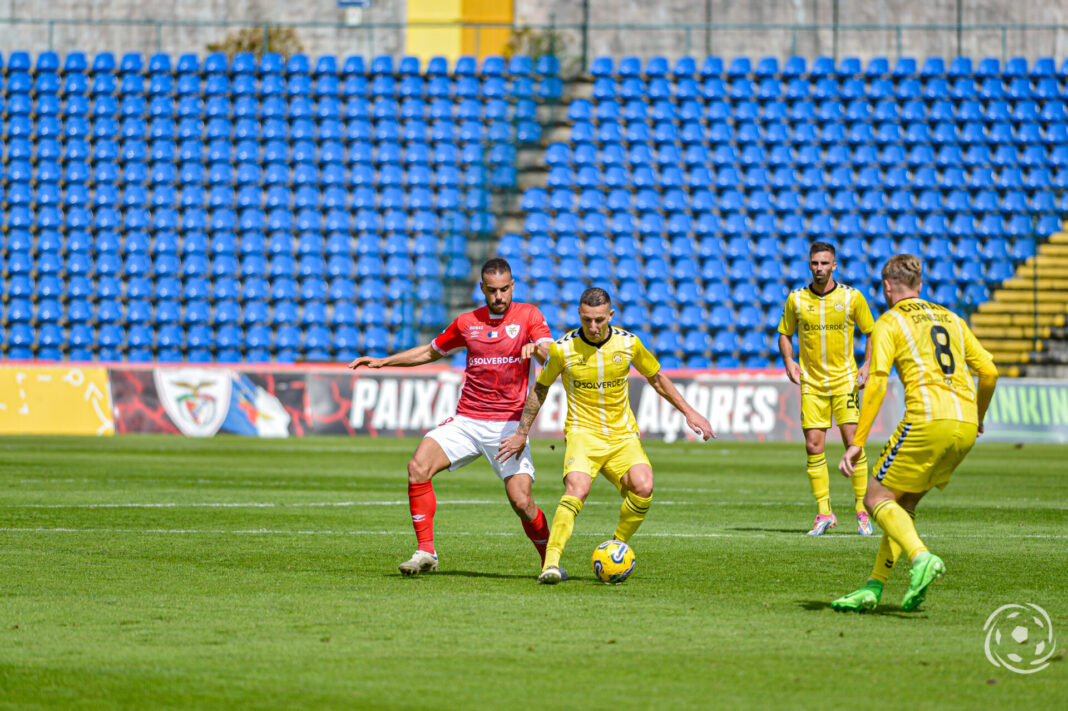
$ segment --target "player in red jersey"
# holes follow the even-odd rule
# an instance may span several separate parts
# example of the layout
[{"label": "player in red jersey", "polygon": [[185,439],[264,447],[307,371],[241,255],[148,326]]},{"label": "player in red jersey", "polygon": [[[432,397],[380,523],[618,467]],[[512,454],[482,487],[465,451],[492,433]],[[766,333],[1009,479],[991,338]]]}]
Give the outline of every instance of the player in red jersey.
[{"label": "player in red jersey", "polygon": [[504,483],[507,497],[543,560],[549,532],[543,511],[535,504],[531,491],[535,471],[528,447],[523,456],[503,463],[495,461],[499,443],[516,431],[525,403],[527,390],[533,381],[532,354],[543,363],[553,339],[545,318],[536,306],[512,301],[514,281],[508,261],[496,257],[483,264],[480,285],[487,305],[460,315],[431,343],[383,358],[357,357],[348,368],[412,367],[432,362],[467,347],[466,375],[456,414],[425,435],[408,464],[409,504],[418,547],[413,556],[398,567],[405,576],[435,571],[439,563],[433,539],[433,518],[437,507],[431,479],[440,471],[457,469],[484,455]]}]

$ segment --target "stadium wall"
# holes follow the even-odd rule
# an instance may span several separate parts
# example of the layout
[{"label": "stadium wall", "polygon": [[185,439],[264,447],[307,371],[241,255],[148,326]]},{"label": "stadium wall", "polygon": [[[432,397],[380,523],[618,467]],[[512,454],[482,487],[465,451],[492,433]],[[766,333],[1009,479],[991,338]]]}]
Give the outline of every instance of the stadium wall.
[{"label": "stadium wall", "polygon": [[[515,16],[518,23],[571,25],[578,27],[589,23],[587,56],[656,55],[785,56],[790,54],[869,57],[988,56],[1063,57],[1068,51],[1068,4],[1036,0],[925,0],[762,0],[750,3],[731,0],[588,1],[562,0],[516,0]],[[581,51],[581,31],[569,31],[570,51]],[[930,29],[898,29],[894,27],[924,25]],[[1020,29],[1019,25],[1043,25],[1044,29]],[[774,29],[755,29],[745,25],[780,26]],[[957,25],[968,28],[958,33]]]},{"label": "stadium wall", "polygon": [[[304,48],[309,54],[370,55],[385,54],[400,55],[405,52],[406,5],[404,1],[371,0],[367,8],[343,8],[334,0],[166,0],[154,2],[139,0],[55,0],[45,3],[22,0],[10,0],[0,6],[0,43],[6,54],[13,50],[43,51],[128,52],[165,52],[174,55],[189,53],[207,54],[207,44],[221,41],[231,32],[256,24],[299,25],[298,34]],[[42,18],[57,20],[52,24],[27,21]],[[180,24],[160,26],[159,22]]]},{"label": "stadium wall", "polygon": [[[503,0],[507,13],[496,13],[490,0],[448,0],[448,4],[472,5],[457,16],[479,19],[513,16],[517,24],[562,26],[570,54],[580,56],[585,26],[587,56],[632,54],[643,56],[788,54],[854,56],[988,56],[1062,57],[1068,54],[1068,4],[1043,0],[960,0],[942,0],[762,0],[750,3],[731,0],[588,0]],[[306,51],[311,54],[401,54],[411,50],[405,24],[419,19],[420,12],[410,13],[407,0],[369,0],[366,8],[342,8],[336,0],[176,0],[148,3],[138,0],[55,0],[49,3],[9,0],[0,11],[0,43],[7,49],[43,50],[205,52],[206,45],[241,27],[262,22],[296,26]],[[486,28],[480,40],[466,34],[462,43],[483,53],[500,46],[500,29]],[[34,19],[49,18],[56,22],[23,24]],[[925,25],[927,29],[894,29],[898,26]],[[187,24],[161,28],[159,21]]]},{"label": "stadium wall", "polygon": [[[418,436],[454,414],[464,373],[448,367],[351,372],[339,367],[258,367],[236,368],[205,366],[47,366],[17,364],[0,366],[0,434],[79,434],[96,435],[158,433],[210,436],[221,434],[270,437],[321,435]],[[671,375],[685,398],[708,417],[720,441],[800,441],[800,393],[778,370],[709,372],[673,371]],[[1002,379],[986,420],[986,441],[1068,442],[1068,383],[1054,380]],[[645,438],[669,441],[692,438],[681,416],[639,376],[630,381],[630,402]],[[537,438],[560,439],[567,401],[559,382],[552,389],[533,430]],[[898,382],[892,382],[885,405],[872,430],[873,442],[890,436],[904,406]]]}]

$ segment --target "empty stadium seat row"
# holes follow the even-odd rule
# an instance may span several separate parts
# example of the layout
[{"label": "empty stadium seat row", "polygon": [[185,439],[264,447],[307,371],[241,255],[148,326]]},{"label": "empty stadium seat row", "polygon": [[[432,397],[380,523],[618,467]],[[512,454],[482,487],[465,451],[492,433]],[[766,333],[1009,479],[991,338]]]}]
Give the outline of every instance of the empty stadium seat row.
[{"label": "empty stadium seat row", "polygon": [[[609,191],[616,188],[659,188],[665,190],[684,188],[695,191],[713,187],[726,188],[728,177],[738,177],[735,187],[742,181],[739,169],[763,168],[776,171],[783,168],[782,183],[791,182],[801,188],[817,187],[832,179],[826,169],[842,168],[841,174],[832,178],[844,187],[848,185],[854,166],[822,163],[818,149],[813,149],[808,157],[798,154],[797,163],[789,154],[777,159],[773,150],[770,160],[761,155],[754,155],[750,163],[746,157],[727,156],[711,168],[664,166],[658,169],[651,166],[637,166],[633,171],[617,164],[603,169],[595,166],[583,166],[577,169],[559,165],[549,169],[545,184],[550,188],[598,188]],[[901,164],[905,158],[903,150],[887,151],[877,156],[873,147],[868,165],[856,171],[853,185],[862,188],[884,186],[893,188],[946,189],[968,188],[972,190],[1001,189],[1062,190],[1068,188],[1068,167],[1037,166],[1025,169],[1013,166],[1003,168],[951,166],[941,170],[932,165],[915,166],[913,171]],[[801,174],[790,177],[800,167]],[[882,171],[872,164],[882,165]]]},{"label": "empty stadium seat row", "polygon": [[96,302],[75,299],[64,304],[57,299],[42,299],[35,304],[28,299],[13,299],[5,305],[4,319],[7,324],[22,323],[51,323],[74,324],[78,323],[179,324],[244,324],[250,326],[261,324],[285,325],[289,324],[320,325],[403,326],[407,325],[436,326],[444,316],[442,303],[426,303],[418,305],[413,301],[400,302],[390,308],[379,302],[366,303],[359,310],[351,302],[336,302],[332,307],[324,302],[305,302],[299,307],[295,301],[281,300],[272,305],[265,301],[236,302],[222,301],[213,304],[205,300],[194,300],[183,303],[176,300],[151,301],[135,299],[109,299]]},{"label": "empty stadium seat row", "polygon": [[[467,242],[462,234],[398,233],[383,234],[367,232],[354,235],[350,230],[331,232],[325,236],[319,231],[294,234],[289,231],[236,233],[231,231],[217,231],[210,236],[205,232],[187,231],[180,235],[172,231],[160,231],[153,234],[140,230],[104,231],[93,234],[85,230],[71,231],[65,235],[58,230],[40,230],[35,237],[28,229],[16,229],[0,237],[0,253],[10,256],[21,253],[30,253],[28,258],[33,261],[36,255],[84,252],[94,254],[109,252],[133,254],[236,255],[243,257],[285,255],[289,256],[346,257],[422,257],[434,255],[463,258]],[[27,256],[15,258],[21,263],[25,263]],[[23,266],[13,271],[27,271]],[[334,268],[344,268],[337,262]]]},{"label": "empty stadium seat row", "polygon": [[637,56],[624,56],[616,63],[612,57],[600,56],[593,59],[590,69],[592,77],[675,77],[728,77],[789,78],[807,75],[815,77],[852,77],[856,76],[905,78],[910,77],[1023,77],[1068,77],[1068,59],[1059,68],[1052,57],[1039,57],[1030,68],[1025,57],[1012,57],[1003,66],[997,57],[984,57],[976,61],[969,57],[955,57],[947,63],[942,57],[928,57],[920,67],[915,57],[899,57],[892,67],[887,57],[876,56],[869,59],[866,69],[858,57],[844,57],[837,64],[833,57],[819,56],[810,63],[804,56],[790,56],[782,65],[777,57],[764,57],[756,61],[746,56],[735,57],[726,63],[721,56],[709,56],[700,61],[690,56],[679,57],[672,66],[667,57],[651,56],[645,64]]},{"label": "empty stadium seat row", "polygon": [[[784,169],[784,176],[758,166],[745,172],[744,177],[736,171],[730,172],[741,179],[742,190],[733,189],[740,184],[717,178],[716,183],[723,182],[721,194],[705,189],[689,191],[675,187],[662,191],[652,188],[644,188],[633,191],[617,187],[606,192],[598,187],[575,190],[571,188],[528,188],[521,199],[521,208],[532,214],[546,214],[546,219],[576,219],[584,221],[588,215],[606,212],[661,213],[677,225],[669,231],[682,232],[682,219],[696,219],[703,213],[725,213],[735,211],[758,212],[785,207],[781,212],[793,212],[808,199],[797,193],[798,179],[792,170]],[[893,188],[882,186],[855,189],[856,180],[854,172],[833,170],[827,176],[819,175],[802,187],[825,193],[813,201],[826,202],[832,212],[883,212],[942,211],[949,214],[964,213],[1068,213],[1068,197],[1051,189],[1027,189],[1022,187],[1002,190],[986,188],[975,192],[960,187],[946,191],[936,188]],[[588,234],[600,228],[592,224],[579,230]],[[599,223],[601,218],[593,217],[593,223]]]},{"label": "empty stadium seat row", "polygon": [[562,87],[560,80],[553,78],[536,79],[528,76],[509,79],[492,77],[481,80],[476,77],[460,77],[454,80],[443,76],[432,77],[408,76],[397,79],[392,76],[379,76],[371,79],[361,76],[351,76],[342,80],[335,76],[322,76],[314,80],[304,74],[286,79],[279,75],[268,75],[259,80],[251,75],[238,75],[231,81],[226,75],[209,75],[203,80],[197,75],[179,75],[176,80],[169,74],[150,75],[128,74],[119,78],[109,74],[98,74],[91,78],[78,74],[69,74],[62,78],[57,74],[39,72],[35,75],[14,71],[5,77],[0,74],[0,86],[6,83],[8,94],[25,96],[27,101],[30,94],[47,97],[88,95],[95,98],[116,96],[130,97],[144,109],[145,101],[164,103],[176,97],[187,102],[203,97],[225,103],[233,97],[235,103],[263,98],[265,109],[280,101],[282,114],[286,113],[285,99],[306,100],[310,97],[327,100],[340,98],[456,99],[552,100],[559,97]]},{"label": "empty stadium seat row", "polygon": [[[69,52],[61,63],[59,53],[48,51],[40,53],[35,63],[28,52],[16,51],[9,54],[6,72],[61,72],[65,74],[178,74],[202,74],[314,75],[415,75],[440,76],[450,74],[447,60],[443,57],[431,57],[423,71],[419,57],[406,56],[396,60],[390,55],[377,55],[368,62],[362,55],[350,55],[340,64],[336,55],[322,55],[314,62],[304,53],[294,53],[287,59],[278,53],[266,52],[259,59],[251,52],[238,52],[231,59],[221,52],[209,53],[202,64],[197,54],[182,54],[173,61],[171,55],[164,53],[151,54],[146,63],[144,55],[136,52],[124,53],[117,62],[115,52],[99,52],[91,62],[84,52]],[[464,55],[456,60],[451,74],[458,76],[531,76],[557,76],[560,70],[559,60],[552,56],[543,56],[536,59],[523,55],[516,55],[507,60],[500,56],[486,56],[479,71],[476,57]]]},{"label": "empty stadium seat row", "polygon": [[399,328],[392,331],[381,325],[362,329],[350,326],[333,329],[318,325],[303,330],[297,326],[270,327],[257,325],[246,329],[236,325],[223,326],[216,329],[202,324],[187,328],[172,324],[155,329],[136,325],[126,328],[111,323],[96,330],[84,323],[65,330],[55,325],[44,325],[36,329],[28,324],[15,324],[8,330],[5,347],[11,359],[39,359],[163,361],[191,360],[197,362],[214,360],[262,362],[271,361],[291,362],[295,360],[332,360],[337,356],[353,357],[361,352],[373,355],[385,355],[387,351],[410,348],[418,343],[416,330],[409,328]]},{"label": "empty stadium seat row", "polygon": [[253,302],[259,301],[305,303],[326,301],[336,305],[341,302],[383,302],[389,304],[405,304],[413,300],[418,304],[441,304],[446,295],[442,280],[426,278],[415,280],[406,275],[386,279],[381,276],[365,276],[357,280],[350,277],[336,277],[328,280],[318,277],[309,277],[298,280],[288,277],[267,278],[262,276],[246,276],[240,279],[230,276],[215,277],[197,276],[182,278],[171,276],[158,277],[144,276],[125,278],[114,276],[102,276],[95,279],[80,274],[63,279],[55,275],[38,275],[35,280],[26,275],[11,275],[7,278],[3,295],[7,307],[18,301],[24,316],[19,320],[32,320],[35,306],[45,300],[83,301],[88,303],[78,307],[81,314],[94,314],[92,303],[112,299],[155,302],[172,301],[179,302],[202,301],[219,303],[224,301]]},{"label": "empty stadium seat row", "polygon": [[460,209],[468,211],[486,209],[490,203],[490,195],[485,186],[471,186],[462,190],[454,187],[415,187],[406,190],[396,187],[377,190],[364,186],[350,191],[336,185],[323,188],[319,186],[251,185],[237,187],[226,185],[206,187],[200,184],[191,184],[178,189],[169,184],[126,184],[120,187],[113,183],[69,183],[34,181],[23,176],[19,181],[9,181],[6,190],[0,185],[0,201],[10,205],[43,206],[64,205],[70,208],[168,209],[180,206],[184,211],[206,209],[254,209],[299,211],[310,209],[324,212],[323,219],[349,220],[360,210],[377,208],[382,211],[407,210],[413,214],[426,210],[434,211],[442,221],[449,211]]}]

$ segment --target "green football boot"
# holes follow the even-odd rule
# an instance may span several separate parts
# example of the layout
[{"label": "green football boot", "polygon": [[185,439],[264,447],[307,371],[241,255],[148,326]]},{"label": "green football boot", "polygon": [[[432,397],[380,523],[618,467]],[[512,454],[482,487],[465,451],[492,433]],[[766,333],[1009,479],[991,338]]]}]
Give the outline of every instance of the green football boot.
[{"label": "green football boot", "polygon": [[838,612],[865,612],[875,608],[879,602],[883,591],[883,583],[870,578],[863,587],[836,600],[831,603],[832,609]]},{"label": "green football boot", "polygon": [[918,554],[912,564],[910,575],[910,586],[901,603],[902,609],[906,611],[913,611],[924,601],[927,589],[934,580],[941,577],[945,571],[945,565],[941,558],[924,550]]}]

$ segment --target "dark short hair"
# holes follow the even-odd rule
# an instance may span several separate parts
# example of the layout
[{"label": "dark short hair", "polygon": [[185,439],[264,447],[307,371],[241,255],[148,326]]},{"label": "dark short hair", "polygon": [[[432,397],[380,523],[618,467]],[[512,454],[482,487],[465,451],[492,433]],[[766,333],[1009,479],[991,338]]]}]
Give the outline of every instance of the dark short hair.
[{"label": "dark short hair", "polygon": [[488,260],[484,263],[481,269],[481,277],[484,279],[487,274],[504,274],[511,275],[512,271],[508,262],[504,258],[496,257]]},{"label": "dark short hair", "polygon": [[815,254],[821,252],[830,252],[834,258],[836,254],[834,246],[829,243],[821,241],[817,241],[812,243],[810,247],[810,257]]},{"label": "dark short hair", "polygon": [[580,304],[590,306],[597,306],[606,305],[611,306],[611,299],[607,291],[598,287],[592,287],[585,290],[582,294],[579,301]]}]

